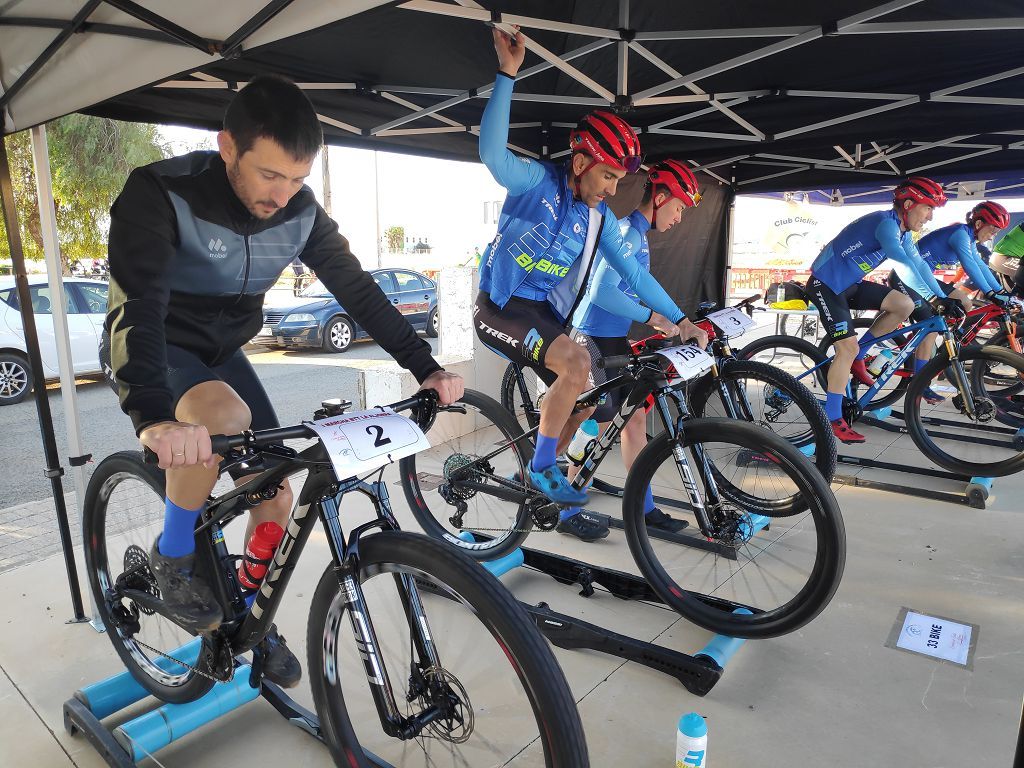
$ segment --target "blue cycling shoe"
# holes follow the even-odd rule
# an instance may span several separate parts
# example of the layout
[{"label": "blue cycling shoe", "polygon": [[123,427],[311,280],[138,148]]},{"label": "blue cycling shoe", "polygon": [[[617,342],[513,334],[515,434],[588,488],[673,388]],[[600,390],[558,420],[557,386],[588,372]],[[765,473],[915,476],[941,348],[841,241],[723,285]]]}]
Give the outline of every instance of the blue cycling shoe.
[{"label": "blue cycling shoe", "polygon": [[555,503],[576,506],[585,505],[589,500],[588,494],[572,486],[555,464],[537,472],[530,466],[529,475],[531,485]]}]

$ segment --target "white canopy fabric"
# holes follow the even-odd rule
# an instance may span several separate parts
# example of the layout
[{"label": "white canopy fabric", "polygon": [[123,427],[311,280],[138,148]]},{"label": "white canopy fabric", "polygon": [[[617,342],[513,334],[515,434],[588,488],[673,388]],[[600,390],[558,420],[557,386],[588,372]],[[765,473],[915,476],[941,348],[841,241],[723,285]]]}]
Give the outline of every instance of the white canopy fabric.
[{"label": "white canopy fabric", "polygon": [[[385,4],[382,0],[280,0],[268,4],[262,0],[231,0],[217,3],[204,0],[144,0],[138,4],[121,0],[12,0],[0,6],[0,101],[13,89],[18,89],[3,108],[3,134],[22,130],[166,78],[214,63],[223,57],[215,50],[263,12],[279,11],[242,41],[245,48],[261,45],[304,32]],[[61,38],[67,37],[35,73],[23,79],[43,54]],[[205,41],[210,45],[208,51],[198,48]]]}]

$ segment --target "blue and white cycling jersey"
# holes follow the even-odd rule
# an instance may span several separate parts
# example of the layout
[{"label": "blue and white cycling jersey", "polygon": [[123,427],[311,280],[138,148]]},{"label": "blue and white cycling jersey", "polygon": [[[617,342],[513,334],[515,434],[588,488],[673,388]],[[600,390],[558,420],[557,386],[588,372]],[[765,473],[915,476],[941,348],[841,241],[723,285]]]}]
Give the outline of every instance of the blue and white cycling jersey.
[{"label": "blue and white cycling jersey", "polygon": [[897,212],[893,209],[867,214],[850,223],[823,249],[811,266],[811,273],[834,292],[838,294],[862,281],[864,277],[885,260],[890,259],[917,275],[919,279],[914,281],[923,289],[919,290],[908,280],[903,280],[924,298],[945,295],[918,252],[910,232],[901,232]]},{"label": "blue and white cycling jersey", "polygon": [[[480,268],[480,288],[500,308],[513,296],[534,300],[547,300],[560,318],[567,319],[586,287],[582,281],[589,265],[581,258],[591,224],[591,211],[586,204],[574,199],[565,166],[519,157],[507,149],[510,110],[513,80],[499,73],[481,121],[480,134],[480,157],[498,183],[509,190],[499,219],[497,235],[488,247]],[[603,257],[648,304],[662,314],[677,321],[684,315],[653,277],[633,259],[627,259],[631,246],[623,238],[614,216],[602,202],[596,212],[606,217],[597,245]]]},{"label": "blue and white cycling jersey", "polygon": [[[593,337],[622,338],[626,336],[633,321],[646,322],[650,319],[651,310],[642,304],[636,295],[603,258],[598,263],[586,296],[575,314],[573,325],[586,334]],[[645,270],[649,270],[650,258],[647,235],[651,225],[645,216],[638,211],[619,221],[624,239],[632,244],[632,256]]]},{"label": "blue and white cycling jersey", "polygon": [[1001,291],[1002,287],[981,256],[975,238],[972,225],[964,223],[950,225],[936,230],[921,238],[917,244],[919,252],[931,270],[940,269],[954,269],[958,264],[963,266],[973,285],[984,292]]}]

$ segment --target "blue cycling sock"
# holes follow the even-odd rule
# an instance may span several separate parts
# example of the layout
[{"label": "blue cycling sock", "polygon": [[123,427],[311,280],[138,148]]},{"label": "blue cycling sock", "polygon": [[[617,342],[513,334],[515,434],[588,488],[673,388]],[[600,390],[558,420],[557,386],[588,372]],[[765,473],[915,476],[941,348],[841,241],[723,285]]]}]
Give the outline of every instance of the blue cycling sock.
[{"label": "blue cycling sock", "polygon": [[646,516],[655,509],[655,505],[652,491],[650,485],[648,485],[645,492],[643,511]]},{"label": "blue cycling sock", "polygon": [[558,438],[544,435],[538,432],[534,456],[531,462],[531,469],[534,471],[542,471],[556,463],[556,453]]},{"label": "blue cycling sock", "polygon": [[560,510],[560,521],[564,521],[577,514],[581,512],[581,507],[567,507]]},{"label": "blue cycling sock", "polygon": [[855,360],[860,360],[865,359],[870,350],[872,343],[876,339],[869,329],[860,339],[861,346],[857,356],[856,356]]},{"label": "blue cycling sock", "polygon": [[202,511],[202,506],[196,510],[187,510],[177,505],[168,498],[165,503],[165,516],[163,532],[159,540],[158,548],[160,553],[168,557],[180,557],[193,553],[195,548],[194,539],[194,532],[195,524]]},{"label": "blue cycling sock", "polygon": [[835,393],[828,391],[826,400],[825,409],[827,417],[830,421],[835,421],[842,418],[842,412],[843,394]]},{"label": "blue cycling sock", "polygon": [[930,360],[923,360],[916,358],[914,360],[914,371],[915,375],[920,372],[920,371]]}]

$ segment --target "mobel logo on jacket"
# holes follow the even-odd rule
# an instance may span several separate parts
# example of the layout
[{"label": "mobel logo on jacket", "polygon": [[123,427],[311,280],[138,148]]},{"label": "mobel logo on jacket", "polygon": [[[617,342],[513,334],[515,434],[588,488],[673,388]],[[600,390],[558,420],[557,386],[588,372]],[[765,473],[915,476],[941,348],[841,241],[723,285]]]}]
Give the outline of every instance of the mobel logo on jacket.
[{"label": "mobel logo on jacket", "polygon": [[208,244],[209,254],[210,258],[219,259],[226,258],[227,251],[227,247],[220,238],[211,238]]}]

